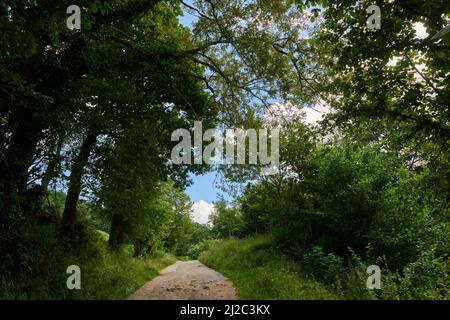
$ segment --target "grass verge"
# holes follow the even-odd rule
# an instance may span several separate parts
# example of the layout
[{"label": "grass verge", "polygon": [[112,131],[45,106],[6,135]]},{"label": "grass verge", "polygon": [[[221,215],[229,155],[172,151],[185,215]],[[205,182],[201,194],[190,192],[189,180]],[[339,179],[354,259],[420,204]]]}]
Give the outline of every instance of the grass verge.
[{"label": "grass verge", "polygon": [[302,274],[298,265],[283,255],[275,251],[271,246],[270,240],[266,237],[255,237],[242,240],[224,240],[217,243],[199,256],[199,260],[203,263],[228,277],[234,284],[237,290],[240,299],[253,299],[257,300],[272,299],[301,300],[324,299],[338,299],[339,296],[330,291],[322,284]]},{"label": "grass verge", "polygon": [[168,255],[144,259],[142,258],[133,258],[123,254],[109,253],[99,260],[94,260],[85,264],[85,270],[81,290],[73,290],[70,295],[70,298],[77,299],[125,299],[146,283],[156,277],[162,269],[176,261],[175,257]]},{"label": "grass verge", "polygon": [[[125,299],[148,281],[157,276],[162,269],[176,261],[174,256],[161,253],[148,258],[133,258],[129,246],[124,246],[120,252],[115,252],[110,250],[107,243],[108,234],[87,229],[83,243],[75,250],[61,242],[56,235],[55,227],[50,225],[39,226],[39,232],[30,233],[25,252],[29,258],[29,265],[25,268],[26,272],[22,272],[11,275],[0,272],[0,299],[81,299],[85,300],[96,299]],[[66,283],[71,274],[67,274],[67,268],[72,265],[80,266],[81,289],[68,290]]]}]

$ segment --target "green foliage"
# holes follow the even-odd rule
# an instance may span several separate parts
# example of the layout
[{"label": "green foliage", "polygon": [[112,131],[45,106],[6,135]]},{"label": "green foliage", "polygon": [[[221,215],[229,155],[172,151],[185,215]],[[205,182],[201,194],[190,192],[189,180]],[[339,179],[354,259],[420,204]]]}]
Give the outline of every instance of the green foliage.
[{"label": "green foliage", "polygon": [[194,235],[193,233],[192,243],[198,243],[204,240],[207,240],[212,238],[212,233],[211,228],[209,225],[197,223],[198,222],[194,222],[195,230]]},{"label": "green foliage", "polygon": [[192,259],[198,259],[200,255],[203,252],[208,250],[218,244],[218,240],[204,240],[192,245],[191,246],[188,251],[188,256]]},{"label": "green foliage", "polygon": [[142,259],[131,258],[129,255],[118,255],[113,253],[109,253],[98,260],[93,260],[80,267],[85,271],[82,275],[84,287],[79,291],[74,291],[69,294],[67,298],[74,299],[124,299],[133,293],[143,285],[158,275],[160,271],[169,265],[175,263],[175,258],[170,256]]},{"label": "green foliage", "polygon": [[[433,35],[447,26],[449,4],[445,1],[418,1],[413,3],[395,2],[378,2],[382,15],[381,30],[368,31],[366,25],[367,15],[365,9],[374,2],[367,0],[356,3],[352,1],[341,1],[337,3],[326,1],[316,1],[323,6],[323,23],[314,40],[319,51],[325,50],[326,54],[322,55],[323,65],[328,66],[329,81],[320,84],[322,93],[327,96],[336,94],[340,98],[328,100],[329,104],[337,111],[331,115],[333,131],[336,125],[347,131],[361,124],[373,123],[381,129],[383,135],[376,135],[376,139],[385,139],[388,145],[401,148],[406,144],[415,151],[422,151],[432,145],[440,152],[448,155],[448,139],[449,129],[448,122],[449,80],[447,74],[449,69],[448,46],[445,41],[432,40]],[[417,38],[414,28],[419,22],[429,35],[424,39]]]},{"label": "green foliage", "polygon": [[302,261],[302,265],[309,269],[309,273],[311,273],[316,278],[328,282],[336,277],[336,274],[341,273],[344,271],[343,259],[336,255],[332,253],[326,254],[321,246],[314,246],[303,254],[301,261]]},{"label": "green foliage", "polygon": [[[125,241],[128,251],[132,242],[137,256],[141,251],[156,252],[162,249],[173,217],[171,203],[161,196],[162,181],[173,180],[182,188],[188,183],[188,171],[201,172],[205,167],[174,166],[168,161],[173,143],[170,139],[173,129],[188,127],[193,120],[204,120],[204,124],[214,124],[217,111],[205,88],[202,65],[195,62],[193,58],[199,48],[192,50],[194,42],[188,30],[180,26],[177,16],[181,11],[177,1],[81,1],[78,5],[83,8],[81,30],[69,30],[65,24],[68,1],[13,1],[0,4],[0,47],[0,159],[2,169],[0,173],[0,236],[1,274],[17,273],[18,278],[37,268],[28,238],[41,230],[35,224],[49,224],[48,228],[55,228],[63,214],[63,238],[71,238],[70,247],[84,246],[87,229],[94,225],[105,232],[111,224],[109,241],[118,249]],[[45,203],[49,185],[67,188],[67,199],[57,193],[49,206]],[[60,254],[56,245],[64,241],[51,236],[56,253]],[[67,184],[66,177],[69,170],[71,175]],[[80,259],[84,258],[85,252],[80,252]]]},{"label": "green foliage", "polygon": [[191,208],[192,204],[190,201],[188,196],[181,190],[173,186],[170,186],[165,193],[170,207],[172,211],[172,220],[170,230],[165,240],[166,247],[169,251],[178,256],[184,256],[188,254],[189,247],[193,241],[194,236],[197,231],[197,226],[191,218]]},{"label": "green foliage", "polygon": [[422,172],[414,173],[399,169],[395,182],[389,185],[384,194],[384,209],[377,214],[374,227],[368,235],[374,245],[375,255],[387,255],[390,267],[401,268],[407,263],[411,262],[418,258],[421,253],[435,247],[437,254],[443,257],[447,256],[450,249],[450,226],[448,222],[449,210],[445,194],[437,193],[436,187],[428,185],[429,172],[426,167]]},{"label": "green foliage", "polygon": [[[27,234],[28,257],[23,266],[26,270],[9,275],[3,272],[0,281],[0,298],[5,299],[123,299],[127,297],[149,280],[158,275],[159,271],[176,260],[171,256],[153,257],[146,259],[137,259],[124,252],[119,253],[110,251],[107,245],[107,234],[87,228],[85,232],[83,245],[75,249],[68,246],[59,240],[54,225],[41,225],[29,227],[35,232]],[[78,265],[81,270],[81,290],[69,290],[66,286],[67,275],[66,270],[69,265]]]},{"label": "green foliage", "polygon": [[[122,298],[167,262],[163,250],[182,256],[200,257],[228,273],[236,281],[242,297],[283,298],[353,298],[448,299],[450,237],[449,182],[449,35],[439,40],[432,37],[448,24],[448,1],[378,1],[382,14],[382,29],[369,32],[366,27],[368,0],[335,2],[326,0],[290,1],[194,1],[190,10],[200,15],[191,32],[179,24],[180,2],[175,0],[160,1],[82,0],[82,30],[69,30],[65,24],[67,1],[32,1],[12,0],[0,4],[0,276],[1,297],[38,298]],[[332,109],[319,129],[314,131],[298,119],[282,126],[279,174],[260,178],[255,170],[238,166],[221,168],[232,181],[253,180],[230,208],[222,198],[216,205],[211,231],[190,221],[190,202],[180,189],[189,184],[188,174],[205,172],[208,166],[175,166],[169,161],[173,144],[170,139],[173,129],[190,127],[192,120],[202,120],[205,126],[218,123],[222,127],[263,127],[264,108],[274,102],[288,102],[302,107],[323,103]],[[64,290],[65,265],[78,264],[85,270],[86,288],[83,293]],[[384,288],[379,292],[368,292],[364,286],[365,268],[370,261],[383,264]],[[232,238],[269,232],[273,242],[260,238],[219,243],[204,240],[213,237]],[[415,36],[414,25],[421,22],[430,36],[422,40]],[[48,192],[49,185],[68,185],[67,196],[61,192]],[[157,262],[146,262],[129,256],[157,256]],[[105,240],[116,250],[110,253]]]},{"label": "green foliage", "polygon": [[315,246],[301,255],[300,261],[296,262],[288,256],[282,254],[275,249],[273,239],[259,236],[240,240],[223,240],[216,242],[200,255],[199,260],[221,272],[231,279],[236,286],[240,299],[391,299],[449,299],[448,283],[449,261],[445,261],[441,258],[436,258],[433,250],[426,252],[415,262],[409,264],[401,275],[386,268],[382,268],[381,279],[381,290],[370,290],[366,288],[367,275],[366,270],[369,264],[351,252],[349,261],[345,266],[341,258],[332,253],[325,253],[321,247]]},{"label": "green foliage", "polygon": [[[444,289],[448,284],[448,256],[450,250],[448,194],[441,183],[435,184],[430,181],[441,181],[434,173],[435,165],[422,163],[413,170],[406,165],[402,157],[387,151],[382,151],[380,145],[374,144],[369,146],[353,137],[341,138],[327,144],[301,141],[300,136],[308,138],[311,133],[293,126],[285,133],[287,141],[282,152],[287,156],[286,171],[278,176],[273,176],[247,188],[239,200],[243,218],[249,228],[245,230],[245,234],[253,234],[265,229],[274,238],[276,247],[287,253],[301,264],[302,270],[344,297],[352,299],[392,298],[397,299],[444,299],[448,293]],[[383,289],[378,292],[369,292],[365,287],[366,267],[371,264],[381,265],[384,282]],[[422,270],[417,273],[408,270]]]},{"label": "green foliage", "polygon": [[382,297],[390,299],[431,299],[435,300],[440,299],[450,299],[449,283],[450,265],[450,260],[442,256],[436,256],[436,249],[430,249],[421,253],[417,260],[406,265],[403,270],[401,276],[388,274],[389,279],[392,283],[390,290],[382,290]]},{"label": "green foliage", "polygon": [[215,236],[223,238],[228,237],[228,238],[235,237],[239,236],[242,232],[244,225],[242,218],[241,212],[235,207],[227,207],[227,203],[225,199],[221,199],[215,203],[215,211],[211,214],[210,219],[213,226],[212,228],[212,232]]},{"label": "green foliage", "polygon": [[102,239],[103,240],[106,242],[108,242],[109,238],[109,234],[101,230],[95,230],[98,232]]}]

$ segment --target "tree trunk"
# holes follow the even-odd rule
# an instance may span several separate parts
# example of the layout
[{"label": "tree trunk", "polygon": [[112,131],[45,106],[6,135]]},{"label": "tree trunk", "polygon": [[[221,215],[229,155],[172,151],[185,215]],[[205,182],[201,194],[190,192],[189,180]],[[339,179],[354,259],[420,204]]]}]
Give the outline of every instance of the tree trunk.
[{"label": "tree trunk", "polygon": [[54,179],[59,171],[59,169],[61,158],[60,156],[63,143],[61,138],[57,145],[56,149],[54,154],[50,155],[48,165],[46,170],[42,178],[42,180],[41,187],[44,194],[48,191],[48,187],[52,179]]},{"label": "tree trunk", "polygon": [[115,250],[118,250],[123,242],[124,241],[125,229],[125,222],[122,215],[118,214],[114,214],[112,218],[110,230],[109,241],[109,246]]},{"label": "tree trunk", "polygon": [[76,209],[81,189],[81,182],[85,166],[87,165],[90,154],[95,145],[96,141],[97,135],[93,133],[89,133],[85,138],[82,144],[79,154],[74,160],[71,171],[69,186],[66,199],[61,225],[63,232],[67,232],[68,234],[73,233],[75,227],[77,215]]},{"label": "tree trunk", "polygon": [[17,215],[17,211],[20,207],[20,196],[25,188],[28,176],[28,169],[32,161],[41,132],[41,126],[32,116],[25,113],[18,120],[16,129],[13,135],[7,151],[4,157],[0,159],[1,163],[0,170],[0,193],[2,193],[2,203],[0,219]]},{"label": "tree trunk", "polygon": [[135,241],[134,244],[134,252],[133,257],[137,258],[141,256],[143,251],[143,242],[141,241]]},{"label": "tree trunk", "polygon": [[28,113],[24,113],[16,122],[15,129],[7,146],[3,145],[5,152],[0,155],[0,255],[4,270],[8,270],[18,273],[22,272],[23,258],[23,246],[20,228],[25,220],[23,206],[24,191],[28,175],[28,169],[32,161],[41,132],[41,125]]},{"label": "tree trunk", "polygon": [[153,252],[154,247],[153,244],[148,244],[146,248],[146,255],[151,255]]}]

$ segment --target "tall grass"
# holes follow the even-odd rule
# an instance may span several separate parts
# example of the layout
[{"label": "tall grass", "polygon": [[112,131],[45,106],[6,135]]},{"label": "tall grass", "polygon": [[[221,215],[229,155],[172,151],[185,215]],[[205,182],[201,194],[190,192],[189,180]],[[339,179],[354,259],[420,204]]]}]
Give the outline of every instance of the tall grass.
[{"label": "tall grass", "polygon": [[[20,276],[0,276],[0,299],[125,299],[139,288],[146,282],[157,276],[160,270],[176,261],[175,257],[163,254],[145,259],[141,258],[133,258],[129,249],[125,247],[121,252],[114,252],[109,249],[107,243],[107,234],[98,232],[94,230],[86,230],[82,245],[76,249],[71,248],[59,240],[56,234],[54,226],[50,225],[38,226],[38,232],[28,234],[26,253],[29,255],[28,265],[26,272],[22,272]],[[68,290],[66,283],[67,279],[70,275],[66,273],[67,267],[71,265],[76,265],[80,267],[81,273],[81,289]]]},{"label": "tall grass", "polygon": [[353,253],[348,263],[344,264],[342,259],[331,253],[326,253],[319,247],[313,247],[299,255],[296,260],[291,256],[287,256],[277,251],[275,243],[266,236],[261,236],[238,240],[226,240],[216,241],[207,250],[200,254],[199,260],[230,278],[234,283],[241,299],[345,299],[349,300],[362,299],[366,300],[373,299],[399,300],[418,299],[450,299],[449,280],[448,273],[450,262],[434,255],[434,251],[424,252],[419,260],[409,264],[403,273],[393,272],[383,265],[381,276],[381,289],[373,290],[367,289],[366,284],[368,276],[366,272],[368,263]]},{"label": "tall grass", "polygon": [[235,284],[240,299],[255,299],[259,300],[270,299],[302,300],[306,299],[310,300],[315,299],[337,299],[341,297],[335,294],[327,289],[324,285],[310,278],[303,275],[298,265],[283,255],[277,252],[272,246],[270,239],[263,237],[258,237],[241,240],[225,240],[217,243],[199,256],[199,260],[208,266],[212,267],[226,276]]}]

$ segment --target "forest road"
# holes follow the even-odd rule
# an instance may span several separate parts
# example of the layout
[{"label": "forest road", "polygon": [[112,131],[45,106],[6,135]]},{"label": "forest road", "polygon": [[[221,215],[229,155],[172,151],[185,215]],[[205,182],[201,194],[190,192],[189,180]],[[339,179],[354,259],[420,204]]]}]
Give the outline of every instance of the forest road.
[{"label": "forest road", "polygon": [[238,298],[234,287],[231,281],[219,273],[196,260],[190,261],[178,261],[161,271],[159,276],[148,282],[128,298],[128,300],[234,300]]}]

